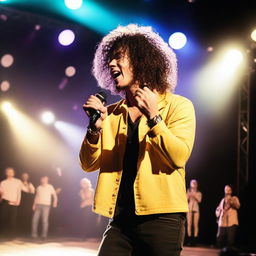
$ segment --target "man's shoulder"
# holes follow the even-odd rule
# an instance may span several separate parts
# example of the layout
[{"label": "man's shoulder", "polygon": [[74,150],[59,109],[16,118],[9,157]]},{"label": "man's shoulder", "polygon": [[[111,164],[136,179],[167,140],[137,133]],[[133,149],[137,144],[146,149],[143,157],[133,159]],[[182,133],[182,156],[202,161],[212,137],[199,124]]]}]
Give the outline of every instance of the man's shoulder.
[{"label": "man's shoulder", "polygon": [[166,99],[167,100],[173,103],[178,103],[176,104],[183,103],[188,103],[192,104],[191,100],[187,98],[184,96],[178,94],[170,93],[172,92],[167,92],[165,97]]},{"label": "man's shoulder", "polygon": [[10,179],[6,179],[2,181],[1,182],[2,185],[7,184],[15,184],[13,183],[18,184],[22,184],[21,180],[17,178],[14,178]]},{"label": "man's shoulder", "polygon": [[183,96],[176,94],[170,93],[166,93],[165,98],[166,103],[166,107],[169,108],[171,114],[180,113],[186,113],[190,115],[194,115],[195,110],[194,109],[193,103],[187,98]]},{"label": "man's shoulder", "polygon": [[19,184],[22,184],[22,181],[20,179],[16,178],[14,178],[15,182]]}]

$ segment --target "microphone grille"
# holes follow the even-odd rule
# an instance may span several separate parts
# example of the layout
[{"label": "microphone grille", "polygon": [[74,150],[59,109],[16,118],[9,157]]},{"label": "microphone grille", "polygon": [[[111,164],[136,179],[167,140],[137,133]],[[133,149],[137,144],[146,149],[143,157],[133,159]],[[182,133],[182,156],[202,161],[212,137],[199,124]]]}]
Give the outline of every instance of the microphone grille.
[{"label": "microphone grille", "polygon": [[106,102],[107,96],[105,92],[103,91],[99,91],[101,92],[98,92],[95,96],[100,99],[103,103]]}]

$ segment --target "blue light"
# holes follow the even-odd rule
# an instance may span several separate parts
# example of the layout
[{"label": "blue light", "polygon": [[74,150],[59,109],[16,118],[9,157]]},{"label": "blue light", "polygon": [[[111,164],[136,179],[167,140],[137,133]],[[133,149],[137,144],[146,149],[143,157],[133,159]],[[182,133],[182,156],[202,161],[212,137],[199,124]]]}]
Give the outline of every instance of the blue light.
[{"label": "blue light", "polygon": [[83,4],[83,0],[64,0],[66,7],[73,10],[79,9],[82,5]]},{"label": "blue light", "polygon": [[185,35],[186,34],[184,34],[180,32],[175,32],[177,33],[173,33],[169,38],[169,45],[174,49],[180,49],[184,47],[186,45],[187,39]]}]

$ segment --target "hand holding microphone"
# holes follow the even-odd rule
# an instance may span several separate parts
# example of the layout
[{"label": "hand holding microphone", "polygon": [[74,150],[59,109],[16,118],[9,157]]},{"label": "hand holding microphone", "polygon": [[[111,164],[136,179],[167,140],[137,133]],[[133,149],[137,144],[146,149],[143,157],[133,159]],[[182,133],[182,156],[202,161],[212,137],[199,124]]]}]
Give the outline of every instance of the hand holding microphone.
[{"label": "hand holding microphone", "polygon": [[83,108],[90,120],[90,122],[89,127],[97,130],[101,129],[102,123],[102,121],[106,118],[107,114],[107,109],[104,105],[106,102],[106,95],[104,92],[100,92],[95,95],[91,95],[83,106]]}]

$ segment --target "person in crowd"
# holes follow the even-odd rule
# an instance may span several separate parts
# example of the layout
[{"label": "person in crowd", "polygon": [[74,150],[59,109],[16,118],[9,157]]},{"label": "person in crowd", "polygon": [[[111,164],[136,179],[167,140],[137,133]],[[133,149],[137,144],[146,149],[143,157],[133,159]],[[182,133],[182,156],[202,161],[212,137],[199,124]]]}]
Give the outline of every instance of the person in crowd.
[{"label": "person in crowd", "polygon": [[19,231],[21,236],[29,236],[31,228],[32,208],[35,190],[35,186],[31,183],[29,174],[27,172],[23,172],[21,175],[22,187],[21,202],[18,211],[18,215],[19,223],[18,221]]},{"label": "person in crowd", "polygon": [[187,191],[187,196],[189,208],[189,212],[187,214],[187,229],[188,241],[188,245],[196,245],[198,239],[199,227],[200,211],[199,204],[201,203],[202,199],[202,194],[198,189],[198,181],[194,179],[193,178],[190,182],[190,187]]},{"label": "person in crowd", "polygon": [[20,205],[21,195],[22,183],[20,179],[15,178],[15,171],[13,168],[9,167],[5,170],[6,179],[1,182],[0,185],[1,208],[1,217],[2,235],[6,238],[15,238],[17,235],[16,231],[18,206]]},{"label": "person in crowd", "polygon": [[58,200],[56,192],[54,188],[50,183],[49,185],[49,180],[48,176],[42,176],[40,180],[41,184],[37,187],[33,206],[32,208],[34,212],[32,219],[32,238],[36,239],[37,237],[38,239],[38,226],[40,218],[42,219],[42,239],[44,240],[48,237],[49,217],[50,212],[52,197],[53,199],[53,207],[56,208],[57,206],[57,202]]},{"label": "person in crowd", "polygon": [[64,178],[65,180],[63,169],[59,166],[55,166],[52,170],[50,178],[51,182],[55,189],[56,193],[58,197],[58,207],[54,208],[51,210],[51,214],[49,220],[50,225],[49,234],[53,236],[58,236],[62,235],[65,230],[65,218],[64,218],[66,215],[64,205],[65,198],[64,193],[65,193],[65,189]]},{"label": "person in crowd", "polygon": [[86,178],[84,178],[80,180],[80,190],[79,195],[81,200],[80,205],[80,207],[82,211],[82,219],[83,227],[82,234],[83,238],[91,238],[95,236],[96,235],[97,227],[97,215],[92,212],[93,199],[94,195],[94,190],[92,187],[91,181]]},{"label": "person in crowd", "polygon": [[217,246],[221,248],[222,247],[234,248],[235,246],[235,241],[237,229],[239,224],[238,217],[238,210],[240,207],[240,202],[238,197],[236,196],[232,196],[232,186],[227,184],[224,188],[224,198],[222,198],[217,208],[216,209],[216,214],[218,226],[217,237]]},{"label": "person in crowd", "polygon": [[120,26],[104,37],[96,50],[93,67],[93,73],[100,86],[122,96],[122,100],[107,107],[103,105],[104,101],[100,95],[91,95],[83,106],[90,120],[86,135],[80,150],[80,159],[82,168],[86,171],[92,171],[99,170],[98,180],[93,209],[97,213],[111,218],[98,252],[98,256],[126,256],[130,255],[165,256],[179,256],[182,249],[185,232],[185,223],[188,206],[186,195],[185,176],[185,165],[191,153],[193,145],[195,132],[195,117],[193,105],[190,100],[173,93],[176,83],[176,56],[172,50],[152,28],[131,24],[126,26]]}]

